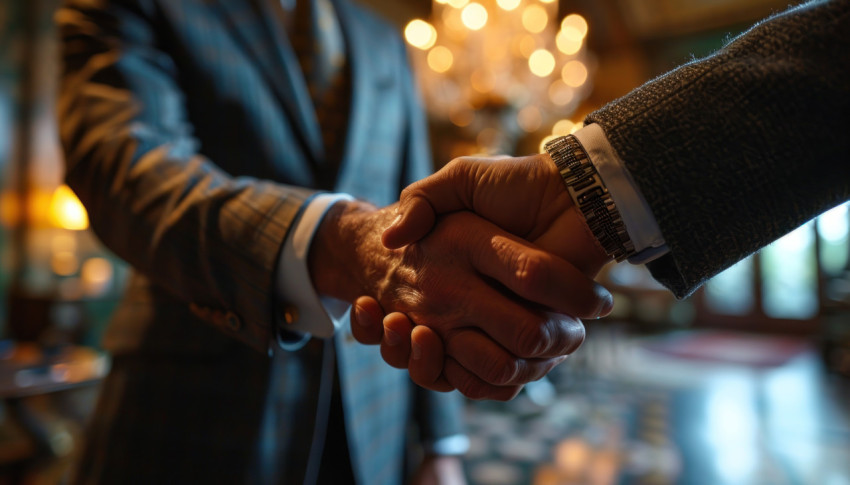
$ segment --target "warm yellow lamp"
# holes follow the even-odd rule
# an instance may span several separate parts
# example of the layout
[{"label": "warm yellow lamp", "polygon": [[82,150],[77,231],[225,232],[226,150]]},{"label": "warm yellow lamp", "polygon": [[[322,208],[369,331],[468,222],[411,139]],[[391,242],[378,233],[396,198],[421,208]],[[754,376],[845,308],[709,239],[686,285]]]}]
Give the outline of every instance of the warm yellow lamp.
[{"label": "warm yellow lamp", "polygon": [[53,193],[48,211],[48,220],[53,226],[71,230],[86,230],[89,226],[89,220],[85,208],[72,190],[66,185],[61,185]]}]

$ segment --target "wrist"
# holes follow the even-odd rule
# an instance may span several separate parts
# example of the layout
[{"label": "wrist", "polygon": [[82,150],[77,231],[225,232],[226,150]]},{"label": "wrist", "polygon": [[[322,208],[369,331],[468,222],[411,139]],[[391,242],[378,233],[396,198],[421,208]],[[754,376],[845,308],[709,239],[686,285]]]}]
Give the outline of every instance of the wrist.
[{"label": "wrist", "polygon": [[308,263],[311,281],[318,294],[350,302],[362,295],[367,294],[364,287],[361,261],[364,247],[369,245],[370,241],[379,237],[368,230],[370,219],[378,210],[372,205],[361,201],[340,201],[333,205],[324,216],[317,230],[309,250]]},{"label": "wrist", "polygon": [[588,225],[586,220],[577,206],[573,205],[567,210],[565,218],[570,229],[570,233],[580,242],[576,245],[582,250],[582,259],[576,265],[583,273],[591,277],[595,277],[602,267],[615,260],[606,251]]},{"label": "wrist", "polygon": [[585,218],[574,202],[555,163],[549,155],[545,152],[536,156],[535,168],[540,171],[538,177],[545,178],[546,183],[538,183],[536,187],[541,187],[544,193],[538,214],[543,214],[543,223],[538,221],[537,226],[547,228],[544,232],[528,239],[568,261],[589,277],[595,277],[602,267],[613,260],[606,252],[590,229]]},{"label": "wrist", "polygon": [[604,182],[589,159],[588,154],[574,136],[570,135],[550,141],[546,146],[546,151],[556,166],[568,192],[591,234],[607,255],[613,260],[622,261],[635,254],[635,249],[619,211]]}]

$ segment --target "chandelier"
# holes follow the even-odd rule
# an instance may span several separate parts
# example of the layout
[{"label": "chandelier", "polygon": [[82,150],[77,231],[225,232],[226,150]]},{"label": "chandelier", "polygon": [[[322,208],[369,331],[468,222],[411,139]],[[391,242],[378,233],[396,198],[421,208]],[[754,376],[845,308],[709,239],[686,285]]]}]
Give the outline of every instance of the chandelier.
[{"label": "chandelier", "polygon": [[588,56],[585,44],[588,26],[584,18],[574,13],[558,20],[558,0],[433,0],[431,20],[414,19],[405,27],[405,39],[412,48],[411,57],[423,94],[427,111],[434,120],[447,120],[475,139],[478,151],[485,154],[512,153],[520,140],[526,137],[568,134],[579,127],[568,118],[590,91]]}]

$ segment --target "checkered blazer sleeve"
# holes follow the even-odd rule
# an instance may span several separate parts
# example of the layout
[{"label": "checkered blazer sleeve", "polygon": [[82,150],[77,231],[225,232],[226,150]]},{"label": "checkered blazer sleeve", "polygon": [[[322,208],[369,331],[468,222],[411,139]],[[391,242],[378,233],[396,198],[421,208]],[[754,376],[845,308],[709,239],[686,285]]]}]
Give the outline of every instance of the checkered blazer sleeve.
[{"label": "checkered blazer sleeve", "polygon": [[70,1],[56,15],[63,42],[63,69],[58,106],[60,133],[66,159],[66,179],[89,211],[92,227],[104,244],[143,274],[187,302],[228,312],[241,320],[236,337],[259,350],[266,351],[272,325],[272,277],[280,247],[295,216],[311,193],[305,190],[245,177],[231,177],[199,152],[184,110],[182,94],[174,78],[173,61],[155,47],[155,36],[148,18],[152,11],[144,0],[135,2],[113,2],[106,8],[100,2]]},{"label": "checkered blazer sleeve", "polygon": [[651,207],[671,252],[648,266],[654,276],[681,298],[691,293],[707,279],[822,212],[850,198],[850,10],[850,1],[838,0],[807,3],[763,21],[709,57],[685,65],[641,87],[590,115],[586,122],[600,124]]}]

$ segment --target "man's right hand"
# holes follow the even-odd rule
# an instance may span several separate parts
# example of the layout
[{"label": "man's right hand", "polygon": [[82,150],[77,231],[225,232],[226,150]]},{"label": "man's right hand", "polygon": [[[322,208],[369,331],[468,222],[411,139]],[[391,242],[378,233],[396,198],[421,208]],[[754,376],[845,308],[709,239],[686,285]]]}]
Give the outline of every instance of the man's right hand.
[{"label": "man's right hand", "polygon": [[[454,160],[437,173],[410,186],[402,192],[396,218],[383,235],[383,243],[389,248],[399,248],[418,240],[430,232],[440,214],[463,210],[471,210],[508,232],[529,240],[541,248],[570,262],[591,278],[610,260],[588,228],[584,218],[573,202],[553,161],[545,154],[519,158],[484,158],[464,157]],[[464,348],[462,343],[445,341],[445,350],[441,338],[410,315],[390,312],[387,316],[376,301],[363,297],[357,300],[352,317],[352,326],[361,330],[354,335],[361,343],[372,344],[380,343],[383,358],[394,367],[408,368],[413,380],[424,387],[439,390],[445,387],[446,377],[459,371],[450,360],[444,360],[445,353],[452,354],[451,349]],[[383,337],[387,332],[398,336],[390,346]],[[564,300],[573,301],[581,296],[575,294],[563,294]],[[596,315],[577,315],[581,317],[596,317],[606,314],[610,309]]]},{"label": "man's right hand", "polygon": [[493,158],[463,157],[453,160],[438,172],[407,187],[401,194],[396,218],[383,234],[382,241],[388,248],[399,248],[418,240],[428,234],[437,218],[442,214],[465,210],[471,211],[510,233],[532,242],[539,247],[572,263],[590,277],[594,277],[604,265],[611,261],[590,231],[583,216],[573,202],[553,161],[546,153],[514,158],[505,157]]},{"label": "man's right hand", "polygon": [[[579,319],[544,313],[544,307],[569,315],[596,316],[610,307],[611,297],[607,291],[563,259],[543,251],[471,213],[462,212],[442,218],[431,233],[422,240],[399,249],[387,249],[380,241],[381,234],[396,215],[396,207],[378,209],[361,202],[339,202],[332,207],[320,226],[310,250],[309,262],[315,288],[319,293],[352,302],[360,295],[368,295],[386,311],[404,313],[435,332],[438,337],[450,343],[447,362],[456,369],[442,385],[452,387],[473,398],[511,399],[524,383],[541,377],[582,343],[585,331]],[[360,329],[355,326],[353,330],[357,338]]]}]

